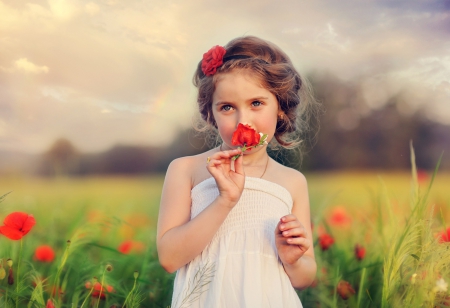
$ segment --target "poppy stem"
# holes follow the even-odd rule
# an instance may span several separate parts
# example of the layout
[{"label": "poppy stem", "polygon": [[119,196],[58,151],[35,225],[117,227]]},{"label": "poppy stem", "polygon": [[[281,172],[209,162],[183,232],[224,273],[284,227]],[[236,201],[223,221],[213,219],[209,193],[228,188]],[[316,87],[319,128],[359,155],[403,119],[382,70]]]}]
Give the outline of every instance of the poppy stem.
[{"label": "poppy stem", "polygon": [[83,307],[86,301],[92,293],[94,289],[94,285],[93,283],[89,293],[88,294],[85,298],[81,306],[80,307],[80,308],[84,308]]},{"label": "poppy stem", "polygon": [[20,273],[20,265],[22,252],[23,246],[23,238],[21,238],[20,241],[20,248],[18,257],[17,268],[17,275],[16,294],[16,308],[20,307],[19,306],[19,287],[20,281],[19,277]]},{"label": "poppy stem", "polygon": [[135,290],[137,277],[135,276],[133,288],[131,290],[128,294],[126,298],[123,306],[126,307],[128,303],[128,299],[130,296],[134,291]]},{"label": "poppy stem", "polygon": [[[66,243],[66,248],[65,250],[56,274],[54,281],[54,291],[51,292],[50,297],[53,298],[56,296],[59,297],[59,293],[60,289],[59,288],[60,276],[63,268],[67,260],[69,255],[69,251],[71,242],[69,239]],[[58,295],[57,293],[58,291]]]},{"label": "poppy stem", "polygon": [[101,282],[100,292],[98,298],[96,308],[100,307],[99,306],[99,304],[103,291],[102,293],[104,286],[103,288],[104,284],[104,279],[106,271],[106,267],[103,271]]}]

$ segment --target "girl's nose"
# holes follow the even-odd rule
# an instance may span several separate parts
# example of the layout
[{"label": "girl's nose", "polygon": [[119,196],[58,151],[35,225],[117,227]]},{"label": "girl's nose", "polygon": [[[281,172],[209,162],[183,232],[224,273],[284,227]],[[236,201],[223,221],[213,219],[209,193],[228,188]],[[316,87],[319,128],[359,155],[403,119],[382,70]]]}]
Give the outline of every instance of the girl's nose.
[{"label": "girl's nose", "polygon": [[239,123],[246,125],[247,125],[253,128],[251,121],[251,120],[248,114],[244,112],[240,112],[239,114],[238,121],[236,124],[236,128],[237,127]]}]

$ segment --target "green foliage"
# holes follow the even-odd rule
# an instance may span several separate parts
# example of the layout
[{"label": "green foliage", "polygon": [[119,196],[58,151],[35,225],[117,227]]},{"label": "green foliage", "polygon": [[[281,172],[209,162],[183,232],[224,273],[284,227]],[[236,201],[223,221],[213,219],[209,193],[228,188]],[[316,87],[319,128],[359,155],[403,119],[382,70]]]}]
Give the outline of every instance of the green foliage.
[{"label": "green foliage", "polygon": [[[0,258],[6,270],[6,277],[0,281],[0,307],[44,307],[50,297],[57,307],[110,307],[114,305],[132,307],[168,307],[171,303],[174,274],[167,274],[159,264],[156,248],[156,224],[163,177],[156,176],[147,178],[133,178],[35,179],[0,179],[0,186],[15,193],[1,196],[0,221],[10,212],[21,211],[33,214],[37,223],[23,239],[23,246],[18,267],[20,243],[0,235]],[[400,174],[377,175],[373,173],[308,174],[314,228],[315,250],[318,272],[314,286],[299,292],[304,307],[425,307],[442,306],[448,293],[435,291],[438,277],[450,282],[448,263],[450,247],[448,243],[439,243],[435,235],[445,229],[450,217],[450,195],[446,189],[450,181],[450,176],[433,174],[427,188],[422,192],[425,183],[418,178],[412,155],[413,182],[409,182],[410,177]],[[51,262],[38,262],[33,254],[39,245],[51,245],[57,257]],[[192,283],[192,295],[200,294],[211,273],[205,268]],[[334,209],[342,207],[351,218],[351,222],[338,224],[330,219]],[[317,238],[323,231],[335,237],[335,243],[327,251],[322,251]],[[344,300],[336,289],[341,280],[347,281],[355,290],[355,294]],[[14,278],[19,270],[20,286],[8,284],[8,268],[5,260],[9,258],[14,260]],[[108,292],[107,285],[115,290],[105,293],[105,298],[100,300],[94,296],[93,284],[85,286],[95,278]],[[354,252],[355,244],[359,244],[367,249],[363,260],[356,260]],[[134,246],[126,254],[119,251],[119,245],[128,240],[132,241]],[[105,271],[107,264],[113,265],[111,271]],[[136,270],[140,275],[134,277]],[[430,189],[433,182],[434,192]]]}]

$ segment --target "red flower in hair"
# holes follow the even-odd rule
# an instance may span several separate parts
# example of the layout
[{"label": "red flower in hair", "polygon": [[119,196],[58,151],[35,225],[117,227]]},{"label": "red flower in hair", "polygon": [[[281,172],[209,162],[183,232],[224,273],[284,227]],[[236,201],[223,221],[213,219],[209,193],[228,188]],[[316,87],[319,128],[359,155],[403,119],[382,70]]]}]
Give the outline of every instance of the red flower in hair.
[{"label": "red flower in hair", "polygon": [[34,258],[35,256],[35,259],[41,262],[51,262],[53,261],[55,257],[55,253],[52,247],[48,245],[41,245],[36,248]]},{"label": "red flower in hair", "polygon": [[321,248],[323,251],[327,250],[334,244],[334,240],[332,236],[326,233],[325,233],[319,236],[319,244]]},{"label": "red flower in hair", "polygon": [[19,240],[29,232],[35,224],[36,222],[33,216],[22,212],[14,212],[5,217],[4,226],[0,226],[0,233],[13,240]]},{"label": "red flower in hair", "polygon": [[[110,293],[114,292],[114,288],[108,284],[105,289],[104,285],[103,288],[100,282],[95,282],[93,286],[93,290],[91,296],[103,299],[107,296],[106,295],[105,292]],[[87,289],[91,289],[92,288],[92,284],[91,282],[87,282],[86,281],[85,286]]]},{"label": "red flower in hair", "polygon": [[231,141],[233,145],[241,146],[245,146],[248,150],[252,150],[248,148],[259,144],[261,137],[261,135],[248,125],[246,125],[239,123],[237,128],[235,132],[233,133],[232,137],[232,141]]},{"label": "red flower in hair", "polygon": [[354,249],[355,255],[355,256],[358,260],[362,260],[365,257],[366,249],[358,244],[356,244]]},{"label": "red flower in hair", "polygon": [[201,64],[201,68],[203,72],[206,76],[210,76],[216,73],[218,67],[220,67],[223,63],[223,58],[226,52],[226,49],[221,46],[217,45],[213,47],[207,52],[203,54],[203,59]]}]

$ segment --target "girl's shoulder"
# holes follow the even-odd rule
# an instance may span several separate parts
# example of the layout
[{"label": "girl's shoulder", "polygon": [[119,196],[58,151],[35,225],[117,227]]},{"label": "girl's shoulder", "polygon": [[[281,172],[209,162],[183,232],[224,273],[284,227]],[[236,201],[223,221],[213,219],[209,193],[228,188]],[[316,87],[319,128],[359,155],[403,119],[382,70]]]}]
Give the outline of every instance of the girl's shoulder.
[{"label": "girl's shoulder", "polygon": [[213,149],[196,155],[186,156],[175,159],[170,163],[168,170],[168,174],[176,172],[177,176],[181,175],[185,177],[190,179],[192,188],[199,183],[211,176],[206,168],[206,163],[208,156],[211,156],[217,149]]},{"label": "girl's shoulder", "polygon": [[307,182],[305,176],[301,172],[297,170],[283,165],[273,160],[274,163],[268,179],[269,180],[278,184],[282,186],[288,190],[293,198],[294,200],[296,195],[298,195],[299,191],[304,192],[307,188]]}]

